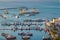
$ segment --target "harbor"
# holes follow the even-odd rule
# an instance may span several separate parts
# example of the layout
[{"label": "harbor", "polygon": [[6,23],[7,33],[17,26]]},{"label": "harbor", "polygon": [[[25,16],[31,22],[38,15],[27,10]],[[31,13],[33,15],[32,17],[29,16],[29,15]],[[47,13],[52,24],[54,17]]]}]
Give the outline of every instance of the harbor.
[{"label": "harbor", "polygon": [[0,2],[0,40],[60,40],[60,2],[59,2],[52,0],[47,1],[47,0],[46,1],[42,0],[40,1],[36,0],[35,2],[35,0],[31,1],[26,1],[28,0],[24,1],[22,0],[22,3],[21,0],[17,1],[19,0],[15,1],[8,1],[8,0],[5,2],[6,1],[2,2],[4,1]]},{"label": "harbor", "polygon": [[[42,18],[34,18],[34,19],[30,18],[30,14],[32,17],[33,15],[36,16],[37,14],[41,14],[39,12],[34,13],[36,9],[31,8],[31,10],[28,8],[29,12],[26,11],[26,13],[22,13],[23,11],[21,12],[21,10],[23,10],[24,8],[20,9],[20,11],[21,13],[20,13],[16,15],[16,14],[13,15],[9,13],[9,11],[11,8],[0,9],[3,11],[3,14],[0,14],[0,16],[2,19],[0,25],[2,28],[0,28],[0,31],[5,31],[1,33],[1,36],[5,38],[4,40],[19,40],[19,37],[21,40],[32,40],[33,35],[34,36],[34,32],[36,32],[37,33],[38,32],[39,33],[39,32],[44,32],[44,34],[46,34],[47,35],[47,31],[46,32],[44,31],[45,30],[45,27],[42,26],[45,26],[45,21],[46,21],[46,19],[42,19]],[[23,17],[25,15],[29,14],[29,16],[26,16],[26,17],[29,17],[29,18],[26,19],[22,18],[20,19],[20,17]],[[41,37],[42,38],[42,40],[44,40],[44,39],[43,37],[44,35]],[[38,35],[39,36],[39,34],[35,34],[35,35]],[[13,33],[13,34],[10,34],[10,33]],[[15,8],[14,10],[16,10]],[[31,13],[32,12],[32,14]],[[26,14],[26,13],[28,13]],[[7,15],[5,16],[5,15]],[[14,18],[12,19],[12,18]],[[21,19],[23,19],[21,20]],[[3,28],[3,27],[5,27]],[[10,31],[8,32],[8,31]],[[13,8],[12,8],[13,9]],[[31,11],[32,10],[32,11]],[[22,13],[22,14],[21,13]],[[35,15],[34,14],[35,14]],[[14,19],[14,20],[13,20]],[[14,34],[14,35],[13,34]]]}]

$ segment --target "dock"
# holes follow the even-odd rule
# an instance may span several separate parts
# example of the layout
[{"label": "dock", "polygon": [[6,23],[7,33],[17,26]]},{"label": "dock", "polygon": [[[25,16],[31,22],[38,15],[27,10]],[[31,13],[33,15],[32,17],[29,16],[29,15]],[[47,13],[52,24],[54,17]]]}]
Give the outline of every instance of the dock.
[{"label": "dock", "polygon": [[15,28],[1,28],[0,30],[36,30],[41,31],[45,29],[38,27],[32,27],[34,28],[30,27],[25,28],[19,27]]},{"label": "dock", "polygon": [[33,22],[17,22],[9,23],[11,22],[7,22],[5,23],[1,23],[2,26],[9,26],[13,25],[16,26],[20,26],[18,25],[24,26],[29,25],[27,26],[31,25],[35,25],[37,24],[40,25],[44,25],[39,23]]}]

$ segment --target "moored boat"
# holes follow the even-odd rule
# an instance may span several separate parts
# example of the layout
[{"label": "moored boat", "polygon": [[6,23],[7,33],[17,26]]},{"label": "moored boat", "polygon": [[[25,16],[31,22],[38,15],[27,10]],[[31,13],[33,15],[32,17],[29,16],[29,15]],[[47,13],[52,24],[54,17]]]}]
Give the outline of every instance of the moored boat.
[{"label": "moored boat", "polygon": [[2,33],[1,35],[5,37],[7,40],[15,40],[17,38],[15,36],[7,34],[8,33]]},{"label": "moored boat", "polygon": [[19,33],[18,34],[18,35],[25,36],[32,36],[32,33],[28,32],[27,33],[23,32]]}]

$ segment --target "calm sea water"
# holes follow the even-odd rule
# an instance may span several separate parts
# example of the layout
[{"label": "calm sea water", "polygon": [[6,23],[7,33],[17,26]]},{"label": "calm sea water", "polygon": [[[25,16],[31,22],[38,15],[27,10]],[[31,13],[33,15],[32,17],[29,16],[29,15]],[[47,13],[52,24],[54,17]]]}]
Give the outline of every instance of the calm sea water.
[{"label": "calm sea water", "polygon": [[[13,9],[9,10],[10,15],[6,15],[4,15],[8,18],[6,19],[7,20],[3,19],[0,17],[0,23],[3,22],[7,21],[6,22],[10,20],[11,21],[20,21],[27,18],[32,18],[33,19],[37,18],[48,19],[52,19],[52,17],[56,17],[54,18],[60,17],[60,3],[58,2],[9,2],[5,3],[4,1],[4,3],[0,2],[0,8],[4,8],[15,7],[23,7],[34,8],[38,8],[40,12],[40,14],[36,14],[38,15],[28,17],[24,16],[20,16],[20,18],[18,19],[16,19],[12,17],[13,18],[9,18],[7,17],[9,16],[12,14],[17,14],[15,15],[19,14],[19,10],[17,9]],[[42,38],[44,35],[48,36],[48,33],[45,34],[44,31],[32,31],[34,30],[28,31],[24,30],[24,32],[29,32],[33,33],[33,35],[30,40],[42,40]],[[4,32],[5,32],[12,35],[16,36],[18,38],[15,40],[22,40],[21,37],[22,36],[18,36],[18,32],[22,32],[23,31],[18,31],[14,32],[12,31],[0,30],[0,34]],[[15,26],[9,26],[11,27],[5,26],[0,26],[0,28],[10,28]],[[0,35],[0,40],[7,40],[5,38]],[[45,28],[45,25],[42,25],[44,26],[40,26],[43,28]],[[2,9],[1,11],[0,9],[0,13],[3,13]]]}]

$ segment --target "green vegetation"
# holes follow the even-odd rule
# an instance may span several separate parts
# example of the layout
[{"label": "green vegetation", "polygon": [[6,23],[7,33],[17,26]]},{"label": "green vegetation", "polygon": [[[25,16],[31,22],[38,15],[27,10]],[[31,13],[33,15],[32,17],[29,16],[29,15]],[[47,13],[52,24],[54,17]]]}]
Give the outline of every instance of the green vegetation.
[{"label": "green vegetation", "polygon": [[53,27],[52,29],[52,33],[55,34],[57,34],[57,30],[59,29]]},{"label": "green vegetation", "polygon": [[52,39],[55,40],[60,40],[60,38],[54,38],[56,39]]},{"label": "green vegetation", "polygon": [[58,29],[54,27],[53,26],[52,30],[57,31]]}]

